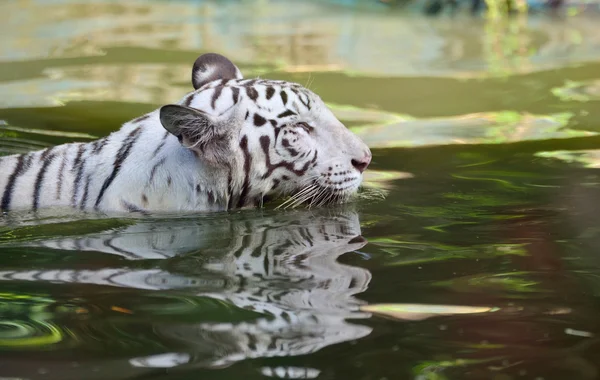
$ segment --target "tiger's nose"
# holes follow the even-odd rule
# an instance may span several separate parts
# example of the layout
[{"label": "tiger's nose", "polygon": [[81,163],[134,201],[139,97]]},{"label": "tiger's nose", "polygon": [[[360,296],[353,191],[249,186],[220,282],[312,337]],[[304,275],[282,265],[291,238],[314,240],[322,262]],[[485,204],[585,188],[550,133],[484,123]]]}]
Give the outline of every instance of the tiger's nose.
[{"label": "tiger's nose", "polygon": [[371,161],[372,157],[371,153],[366,153],[362,158],[358,159],[352,159],[351,162],[352,166],[355,167],[361,174],[367,168]]}]

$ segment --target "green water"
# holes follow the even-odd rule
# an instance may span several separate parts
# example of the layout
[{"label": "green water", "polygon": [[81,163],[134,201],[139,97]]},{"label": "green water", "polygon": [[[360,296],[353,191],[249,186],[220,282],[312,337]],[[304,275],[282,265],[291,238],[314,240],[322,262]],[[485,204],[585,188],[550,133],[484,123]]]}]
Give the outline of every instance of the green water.
[{"label": "green water", "polygon": [[429,18],[379,6],[361,8],[312,2],[256,1],[5,1],[0,5],[0,155],[21,152],[69,141],[85,141],[108,134],[126,121],[181,97],[190,90],[190,65],[199,54],[213,50],[229,57],[248,75],[291,80],[307,85],[324,99],[339,118],[370,145],[374,156],[360,199],[351,205],[309,210],[258,210],[190,217],[107,218],[99,215],[5,213],[0,221],[0,379],[221,379],[304,378],[333,379],[595,379],[600,377],[600,300],[600,79],[600,21],[593,15],[516,17],[497,21],[460,15]]}]

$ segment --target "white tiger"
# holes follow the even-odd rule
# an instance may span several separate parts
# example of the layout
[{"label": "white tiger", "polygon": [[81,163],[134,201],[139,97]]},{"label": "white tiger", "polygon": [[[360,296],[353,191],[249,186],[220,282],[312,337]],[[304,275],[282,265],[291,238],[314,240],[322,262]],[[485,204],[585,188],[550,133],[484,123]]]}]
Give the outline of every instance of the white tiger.
[{"label": "white tiger", "polygon": [[[137,224],[103,233],[6,244],[1,246],[34,253],[36,249],[52,249],[41,253],[64,257],[66,251],[94,251],[108,254],[103,263],[112,262],[112,268],[69,268],[60,262],[0,271],[0,283],[22,284],[33,282],[52,288],[63,285],[94,286],[102,293],[104,287],[120,287],[140,298],[170,289],[174,297],[210,297],[259,313],[255,319],[229,323],[199,319],[176,322],[171,320],[153,323],[153,330],[161,341],[175,342],[184,352],[165,354],[158,352],[152,355],[131,359],[130,364],[136,367],[165,367],[185,365],[220,367],[250,358],[301,355],[317,351],[327,346],[364,337],[372,331],[370,327],[348,321],[370,317],[359,309],[363,301],[355,297],[366,290],[372,274],[363,268],[338,262],[340,255],[362,248],[367,242],[362,236],[358,214],[349,210],[322,209],[315,211],[272,212],[263,218],[223,217],[201,219],[183,218],[166,221],[140,220]],[[152,312],[134,311],[133,319],[152,320]],[[140,262],[131,260],[146,260],[145,268],[140,268]],[[117,299],[124,299],[115,292]],[[85,333],[77,339],[85,339]]]},{"label": "white tiger", "polygon": [[195,89],[176,104],[167,105],[124,124],[121,129],[104,138],[88,143],[70,143],[27,154],[0,157],[0,210],[34,210],[51,207],[68,207],[105,212],[217,211],[261,205],[265,197],[295,195],[297,203],[309,202],[316,204],[344,201],[357,191],[362,181],[362,173],[371,162],[371,153],[368,147],[339,121],[316,94],[296,83],[263,79],[243,79],[239,70],[229,59],[217,54],[210,53],[199,56],[192,69],[192,82]]}]

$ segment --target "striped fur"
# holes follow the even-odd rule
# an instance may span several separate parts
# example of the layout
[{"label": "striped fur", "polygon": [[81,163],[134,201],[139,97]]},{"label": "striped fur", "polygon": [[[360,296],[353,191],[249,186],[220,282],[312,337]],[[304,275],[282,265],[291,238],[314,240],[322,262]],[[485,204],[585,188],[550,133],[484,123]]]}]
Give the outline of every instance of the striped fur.
[{"label": "striped fur", "polygon": [[214,54],[199,56],[192,73],[192,81],[196,90],[188,94],[175,105],[167,105],[124,124],[120,130],[94,142],[66,144],[31,153],[0,158],[0,210],[37,210],[41,208],[62,207],[106,212],[217,211],[262,205],[264,197],[294,195],[293,203],[319,204],[343,201],[356,192],[362,180],[362,172],[370,160],[371,154],[367,146],[340,123],[317,95],[296,83],[262,79],[242,79],[239,69],[224,57]]}]

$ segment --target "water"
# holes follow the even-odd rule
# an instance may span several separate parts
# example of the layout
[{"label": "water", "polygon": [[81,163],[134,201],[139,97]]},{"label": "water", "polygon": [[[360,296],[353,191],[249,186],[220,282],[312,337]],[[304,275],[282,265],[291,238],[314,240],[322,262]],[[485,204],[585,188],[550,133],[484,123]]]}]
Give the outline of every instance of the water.
[{"label": "water", "polygon": [[0,377],[15,379],[224,379],[246,378],[390,379],[594,379],[600,376],[599,324],[600,268],[600,172],[600,24],[595,14],[535,15],[494,21],[462,14],[432,18],[380,5],[368,6],[276,1],[127,1],[21,1],[2,2],[0,29],[0,154],[20,152],[69,141],[85,141],[108,134],[123,122],[175,100],[191,89],[188,77],[192,62],[201,52],[215,51],[230,57],[248,75],[290,80],[308,85],[328,103],[341,120],[369,143],[375,155],[358,202],[340,207],[286,211],[266,209],[208,215],[117,219],[94,215],[9,213],[0,223]]}]

